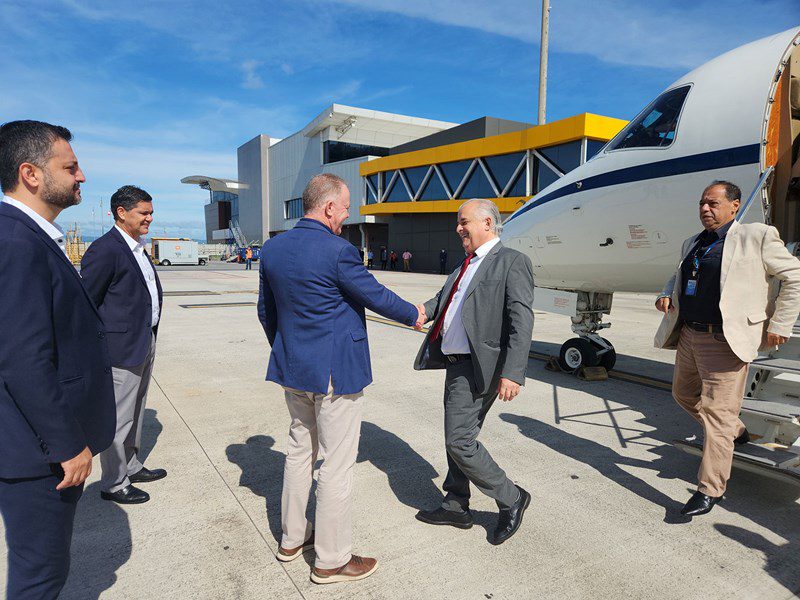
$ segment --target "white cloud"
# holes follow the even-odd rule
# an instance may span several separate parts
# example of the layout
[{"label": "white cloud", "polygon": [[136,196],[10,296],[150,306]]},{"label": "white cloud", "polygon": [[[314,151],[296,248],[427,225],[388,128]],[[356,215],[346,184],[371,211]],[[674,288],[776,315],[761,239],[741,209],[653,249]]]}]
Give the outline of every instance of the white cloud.
[{"label": "white cloud", "polygon": [[264,83],[260,75],[258,74],[257,69],[263,64],[259,61],[251,59],[244,61],[241,65],[241,69],[244,75],[244,79],[241,86],[246,89],[260,89],[264,88]]},{"label": "white cloud", "polygon": [[[554,51],[590,55],[609,63],[675,69],[693,68],[715,56],[740,45],[745,40],[754,40],[790,27],[800,21],[800,8],[795,0],[767,0],[758,4],[747,0],[733,0],[723,3],[713,0],[700,0],[692,5],[682,3],[644,2],[637,0],[560,0],[551,4],[550,31],[550,46]],[[469,28],[534,44],[539,44],[541,21],[540,3],[529,0],[437,0],[330,0],[335,3],[358,7],[368,11],[388,12],[442,24]]]}]

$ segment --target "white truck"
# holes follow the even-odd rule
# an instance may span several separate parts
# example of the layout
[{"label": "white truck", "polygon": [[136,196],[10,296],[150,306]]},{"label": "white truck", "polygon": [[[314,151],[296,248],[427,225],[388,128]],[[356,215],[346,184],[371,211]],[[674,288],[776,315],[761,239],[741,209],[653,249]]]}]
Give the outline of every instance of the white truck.
[{"label": "white truck", "polygon": [[206,265],[208,261],[208,256],[200,255],[198,251],[198,243],[192,240],[180,238],[152,238],[151,257],[155,263],[162,266],[179,265]]}]

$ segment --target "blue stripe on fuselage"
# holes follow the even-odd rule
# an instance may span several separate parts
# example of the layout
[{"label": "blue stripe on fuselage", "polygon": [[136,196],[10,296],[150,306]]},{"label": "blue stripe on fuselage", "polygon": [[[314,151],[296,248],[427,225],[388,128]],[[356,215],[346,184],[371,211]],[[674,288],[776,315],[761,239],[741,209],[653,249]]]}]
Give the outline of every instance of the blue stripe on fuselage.
[{"label": "blue stripe on fuselage", "polygon": [[760,161],[760,144],[750,145],[698,154],[667,160],[644,164],[612,171],[584,179],[579,189],[576,182],[566,185],[530,202],[510,217],[509,221],[535,207],[564,196],[599,188],[646,180],[756,163]]}]

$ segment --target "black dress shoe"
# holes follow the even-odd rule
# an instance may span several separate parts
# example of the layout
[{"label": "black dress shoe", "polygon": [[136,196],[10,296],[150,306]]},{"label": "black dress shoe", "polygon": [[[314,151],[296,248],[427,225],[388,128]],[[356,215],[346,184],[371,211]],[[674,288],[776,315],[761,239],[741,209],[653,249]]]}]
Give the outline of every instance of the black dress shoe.
[{"label": "black dress shoe", "polygon": [[750,437],[749,433],[746,428],[743,433],[734,439],[734,445],[742,445],[746,444],[750,442]]},{"label": "black dress shoe", "polygon": [[472,513],[467,509],[463,512],[450,511],[441,507],[431,511],[419,511],[416,515],[417,519],[425,523],[436,525],[448,525],[462,529],[470,529],[473,525]]},{"label": "black dress shoe", "polygon": [[138,504],[146,502],[150,499],[149,494],[131,485],[129,485],[124,488],[113,493],[101,491],[101,498],[121,504]]},{"label": "black dress shoe", "polygon": [[698,491],[697,490],[683,508],[680,513],[686,516],[698,516],[710,512],[714,505],[718,503],[722,500],[722,497],[710,497]]},{"label": "black dress shoe", "polygon": [[531,495],[517,484],[516,488],[520,491],[520,497],[514,505],[508,508],[500,509],[498,523],[494,533],[494,539],[490,542],[496,545],[501,544],[514,535],[521,525],[523,516],[531,501]]},{"label": "black dress shoe", "polygon": [[129,476],[130,483],[147,483],[161,479],[167,476],[166,470],[160,468],[151,470],[144,467],[136,473]]}]

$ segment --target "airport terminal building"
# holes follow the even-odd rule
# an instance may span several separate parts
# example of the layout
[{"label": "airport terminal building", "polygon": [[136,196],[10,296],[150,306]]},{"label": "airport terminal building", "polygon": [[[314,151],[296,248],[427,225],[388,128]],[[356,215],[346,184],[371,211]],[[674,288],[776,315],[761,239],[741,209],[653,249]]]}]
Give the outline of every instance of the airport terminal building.
[{"label": "airport terminal building", "polygon": [[454,231],[457,208],[466,199],[478,197],[493,199],[506,216],[540,190],[590,158],[625,125],[625,121],[586,113],[541,126],[489,117],[458,124],[333,104],[299,131],[279,141],[262,133],[238,148],[238,179],[233,181],[206,176],[185,177],[182,182],[198,185],[210,191],[210,202],[205,206],[207,242],[259,243],[293,227],[302,215],[301,193],[311,176],[328,171],[345,179],[351,192],[351,212],[341,235],[360,248],[373,250],[377,261],[381,246],[400,254],[411,251],[413,270],[438,271],[440,249],[448,250],[448,269],[461,260],[462,250]]}]

